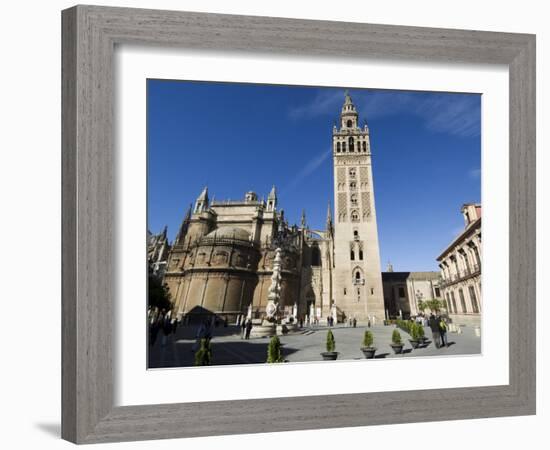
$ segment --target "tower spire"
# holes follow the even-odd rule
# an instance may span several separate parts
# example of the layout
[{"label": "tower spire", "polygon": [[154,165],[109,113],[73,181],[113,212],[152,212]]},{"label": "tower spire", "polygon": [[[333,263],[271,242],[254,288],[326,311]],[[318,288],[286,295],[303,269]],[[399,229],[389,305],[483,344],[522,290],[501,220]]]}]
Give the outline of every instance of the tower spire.
[{"label": "tower spire", "polygon": [[190,204],[183,219],[174,242],[175,242],[176,245],[181,242],[183,243],[184,240],[187,233],[187,231],[191,217],[192,209],[192,204]]},{"label": "tower spire", "polygon": [[195,213],[200,213],[204,211],[208,206],[209,202],[208,193],[208,189],[206,185],[205,187],[199,196],[196,201],[195,208]]},{"label": "tower spire", "polygon": [[305,209],[302,209],[301,222],[301,226],[302,228],[306,228],[306,216]]},{"label": "tower spire", "polygon": [[276,210],[277,203],[277,199],[276,188],[274,184],[268,196],[267,205],[267,210],[268,212],[272,212]]},{"label": "tower spire", "polygon": [[329,235],[332,236],[333,228],[332,218],[331,205],[330,201],[329,199],[327,209],[326,226],[326,230]]},{"label": "tower spire", "polygon": [[345,93],[344,103],[342,107],[341,114],[341,128],[346,129],[354,129],[358,127],[358,114],[356,108],[350,95],[348,90],[346,90]]},{"label": "tower spire", "polygon": [[329,224],[332,225],[332,217],[331,204],[329,199],[327,209],[327,216],[326,221],[327,227]]}]

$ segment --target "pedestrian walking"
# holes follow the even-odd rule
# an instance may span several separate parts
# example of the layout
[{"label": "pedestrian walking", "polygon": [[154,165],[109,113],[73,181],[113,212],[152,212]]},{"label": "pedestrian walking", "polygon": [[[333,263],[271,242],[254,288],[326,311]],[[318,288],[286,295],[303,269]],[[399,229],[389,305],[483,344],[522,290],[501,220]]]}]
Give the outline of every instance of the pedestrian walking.
[{"label": "pedestrian walking", "polygon": [[246,322],[243,318],[241,325],[241,339],[243,339],[245,338],[246,326]]},{"label": "pedestrian walking", "polygon": [[160,329],[160,325],[159,321],[155,319],[150,322],[149,327],[149,345],[154,346],[155,343]]},{"label": "pedestrian walking", "polygon": [[163,347],[166,345],[168,336],[170,335],[172,330],[171,317],[171,311],[168,311],[163,317],[161,322],[160,325],[162,329],[161,347],[162,346]]},{"label": "pedestrian walking", "polygon": [[357,320],[354,316],[353,321],[353,328],[356,328],[357,322]]},{"label": "pedestrian walking", "polygon": [[429,322],[429,326],[432,332],[432,337],[436,348],[440,348],[440,334],[439,323],[437,319],[433,313],[430,315]]},{"label": "pedestrian walking", "polygon": [[252,322],[249,318],[247,322],[246,321],[246,326],[245,339],[247,339],[247,341],[250,337],[250,335],[253,325],[252,327]]},{"label": "pedestrian walking", "polygon": [[439,330],[441,338],[441,345],[447,347],[449,347],[447,339],[447,325],[445,321],[445,319],[440,316],[438,316],[439,328]]}]

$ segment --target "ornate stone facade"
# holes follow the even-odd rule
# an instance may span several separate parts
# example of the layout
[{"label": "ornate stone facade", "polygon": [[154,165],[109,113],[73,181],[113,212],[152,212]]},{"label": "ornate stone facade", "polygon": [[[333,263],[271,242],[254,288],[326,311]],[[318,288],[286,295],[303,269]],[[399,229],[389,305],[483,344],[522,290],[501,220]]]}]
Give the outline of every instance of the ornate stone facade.
[{"label": "ornate stone facade", "polygon": [[426,301],[434,299],[441,299],[441,295],[440,276],[439,272],[394,272],[392,269],[382,273],[385,306],[388,318],[397,318],[401,317],[407,319],[412,316],[416,316],[421,312],[418,307],[420,301]]},{"label": "ornate stone facade", "polygon": [[359,116],[351,98],[347,92],[340,116],[340,125],[333,128],[333,151],[335,206],[337,213],[334,234],[334,266],[332,298],[338,310],[348,316],[363,320],[375,318],[381,320],[385,317],[383,292],[379,253],[379,248],[372,171],[369,129],[365,122],[363,127],[359,127]]},{"label": "ornate stone facade", "polygon": [[198,197],[192,212],[185,217],[171,250],[164,280],[171,292],[178,317],[193,313],[218,314],[231,320],[246,312],[251,304],[254,317],[258,318],[265,314],[270,286],[276,247],[282,246],[281,284],[279,308],[284,313],[290,313],[296,304],[300,316],[309,314],[309,305],[323,305],[320,269],[323,265],[324,232],[313,233],[303,222],[302,227],[290,226],[284,216],[284,212],[277,209],[277,195],[274,187],[265,201],[260,201],[254,192],[245,193],[245,200],[209,202],[207,188]]},{"label": "ornate stone facade", "polygon": [[480,204],[464,204],[461,210],[465,223],[465,229],[441,254],[437,259],[441,270],[442,284],[442,293],[446,302],[447,310],[451,318],[458,324],[467,324],[480,325],[482,305],[481,278],[482,251],[481,232],[481,225],[482,209]]},{"label": "ornate stone facade", "polygon": [[373,185],[369,131],[366,125],[361,129],[358,125],[358,116],[350,96],[346,93],[341,115],[341,126],[333,130],[334,191],[335,201],[335,224],[329,204],[325,230],[310,230],[303,215],[300,226],[290,226],[278,206],[276,189],[272,189],[266,200],[259,200],[255,192],[246,192],[244,200],[210,201],[207,188],[203,190],[183,221],[170,253],[164,281],[168,284],[178,318],[193,313],[215,313],[231,319],[247,312],[250,306],[254,318],[265,316],[276,248],[281,246],[282,252],[279,309],[285,315],[296,309],[298,317],[325,318],[336,311],[339,320],[354,317],[361,321],[375,317],[381,321],[384,317],[384,306]]},{"label": "ornate stone facade", "polygon": [[171,248],[167,237],[167,228],[165,227],[161,233],[155,235],[148,231],[147,234],[147,251],[148,269],[151,274],[162,279],[166,269],[167,261],[170,249]]}]

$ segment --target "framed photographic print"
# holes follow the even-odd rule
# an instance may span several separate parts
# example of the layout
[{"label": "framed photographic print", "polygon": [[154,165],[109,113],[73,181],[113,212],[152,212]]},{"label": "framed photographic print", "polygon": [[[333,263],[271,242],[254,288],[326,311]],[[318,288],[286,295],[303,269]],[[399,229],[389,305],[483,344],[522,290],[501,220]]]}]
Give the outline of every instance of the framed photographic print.
[{"label": "framed photographic print", "polygon": [[[265,422],[275,431],[531,414],[535,412],[535,37],[530,35],[86,6],[77,6],[63,12],[63,438],[83,443],[260,432]],[[436,394],[440,408],[428,400]]]}]

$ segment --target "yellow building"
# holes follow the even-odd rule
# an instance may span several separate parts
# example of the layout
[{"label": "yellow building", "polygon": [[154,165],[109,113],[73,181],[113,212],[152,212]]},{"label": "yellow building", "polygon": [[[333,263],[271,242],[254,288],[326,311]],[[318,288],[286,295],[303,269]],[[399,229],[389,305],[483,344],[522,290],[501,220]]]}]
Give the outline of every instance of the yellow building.
[{"label": "yellow building", "polygon": [[437,259],[441,270],[442,284],[442,294],[446,302],[448,313],[455,323],[468,325],[480,325],[481,320],[482,302],[481,279],[482,252],[481,231],[482,209],[480,204],[464,204],[461,210],[465,223],[465,229],[458,237],[453,240]]}]

